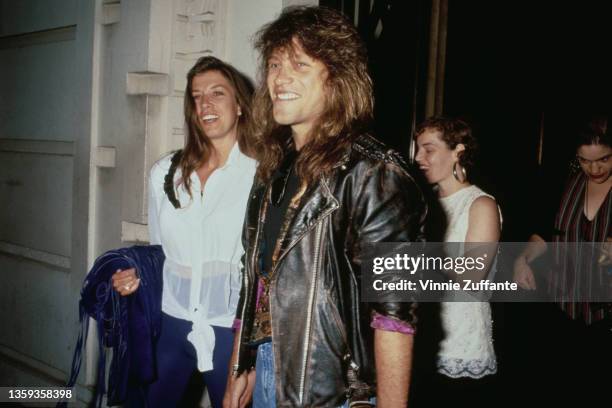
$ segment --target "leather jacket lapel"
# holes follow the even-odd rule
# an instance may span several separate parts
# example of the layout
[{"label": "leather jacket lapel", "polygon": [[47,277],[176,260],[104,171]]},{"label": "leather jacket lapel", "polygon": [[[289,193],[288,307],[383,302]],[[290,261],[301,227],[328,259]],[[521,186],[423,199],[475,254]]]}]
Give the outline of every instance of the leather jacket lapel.
[{"label": "leather jacket lapel", "polygon": [[331,192],[326,178],[321,178],[315,187],[306,189],[305,191],[300,190],[301,197],[289,207],[282,227],[280,236],[282,239],[275,264],[282,259],[291,248],[312,229],[327,216],[340,207],[338,201]]}]

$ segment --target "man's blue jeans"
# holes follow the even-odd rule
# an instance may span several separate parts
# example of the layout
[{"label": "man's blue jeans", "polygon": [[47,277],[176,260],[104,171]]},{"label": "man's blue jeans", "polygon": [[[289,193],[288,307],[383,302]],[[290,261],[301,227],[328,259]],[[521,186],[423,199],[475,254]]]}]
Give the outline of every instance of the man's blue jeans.
[{"label": "man's blue jeans", "polygon": [[[272,342],[262,343],[258,348],[256,363],[256,379],[253,397],[253,408],[276,408],[275,378],[274,371],[274,362],[272,346]],[[340,408],[348,408],[348,401],[339,407]],[[371,398],[371,402],[375,403],[375,398]]]},{"label": "man's blue jeans", "polygon": [[274,363],[272,346],[271,342],[260,344],[257,351],[256,366],[256,379],[253,397],[253,408],[276,408],[275,378],[274,373]]}]

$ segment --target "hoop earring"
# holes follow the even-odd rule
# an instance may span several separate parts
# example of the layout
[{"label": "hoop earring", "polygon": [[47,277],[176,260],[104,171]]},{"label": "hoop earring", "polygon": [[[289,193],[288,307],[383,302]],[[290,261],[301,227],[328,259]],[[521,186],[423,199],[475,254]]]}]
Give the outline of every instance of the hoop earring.
[{"label": "hoop earring", "polygon": [[581,172],[581,167],[576,156],[570,161],[569,166],[571,174],[572,173],[578,173],[580,170]]},{"label": "hoop earring", "polygon": [[456,180],[460,183],[464,183],[467,179],[467,173],[465,167],[461,166],[460,167],[463,179],[462,181],[459,177],[456,169],[458,162],[455,162],[454,166],[453,167],[453,175]]}]

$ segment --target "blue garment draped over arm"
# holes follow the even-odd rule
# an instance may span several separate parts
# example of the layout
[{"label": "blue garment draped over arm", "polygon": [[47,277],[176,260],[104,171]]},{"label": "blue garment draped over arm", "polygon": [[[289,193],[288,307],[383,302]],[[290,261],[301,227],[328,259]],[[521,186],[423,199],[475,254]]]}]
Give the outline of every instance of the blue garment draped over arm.
[{"label": "blue garment draped over arm", "polygon": [[[76,382],[80,368],[83,349],[86,342],[89,316],[96,320],[99,345],[98,375],[95,399],[95,406],[100,407],[105,390],[105,375],[106,347],[113,348],[113,355],[109,372],[107,406],[118,405],[127,399],[128,385],[145,385],[155,380],[155,341],[159,335],[161,319],[161,306],[163,279],[162,274],[165,257],[160,245],[136,246],[108,251],[98,258],[89,272],[83,284],[79,306],[79,314],[81,329],[74,353],[71,373],[67,386],[72,387]],[[131,295],[123,297],[113,289],[111,277],[119,269],[124,269],[134,268],[141,280],[138,290]]]}]

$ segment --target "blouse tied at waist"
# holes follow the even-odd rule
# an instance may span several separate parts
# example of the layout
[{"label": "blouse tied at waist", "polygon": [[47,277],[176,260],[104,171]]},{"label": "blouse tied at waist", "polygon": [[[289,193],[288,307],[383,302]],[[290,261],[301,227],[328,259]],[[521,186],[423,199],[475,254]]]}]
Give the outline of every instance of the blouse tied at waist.
[{"label": "blouse tied at waist", "polygon": [[203,372],[213,369],[212,358],[215,345],[215,334],[212,326],[227,327],[232,327],[235,312],[239,296],[240,284],[239,264],[225,261],[203,261],[199,270],[194,271],[191,267],[176,262],[168,258],[164,266],[164,290],[162,298],[162,308],[163,312],[173,317],[191,322],[192,326],[187,338],[196,350],[198,370]]}]

